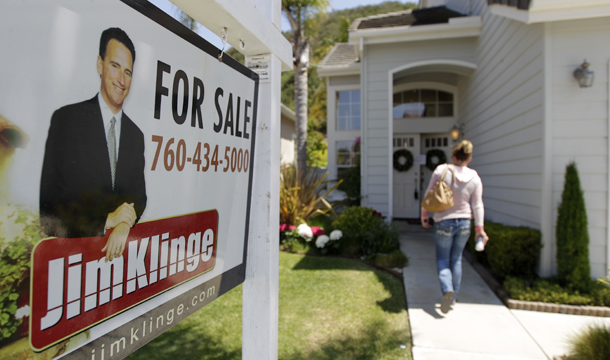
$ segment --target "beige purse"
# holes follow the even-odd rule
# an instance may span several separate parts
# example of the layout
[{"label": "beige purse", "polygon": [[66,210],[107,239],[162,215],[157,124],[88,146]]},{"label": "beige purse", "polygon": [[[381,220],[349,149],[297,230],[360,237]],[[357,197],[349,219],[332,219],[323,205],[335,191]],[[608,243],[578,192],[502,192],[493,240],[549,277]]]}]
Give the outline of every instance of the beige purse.
[{"label": "beige purse", "polygon": [[[448,163],[440,179],[436,183],[433,189],[428,192],[420,205],[426,210],[432,212],[437,212],[446,210],[454,206],[453,195],[453,191],[447,184],[444,180],[449,167]],[[455,168],[453,171],[453,183],[455,183]]]}]

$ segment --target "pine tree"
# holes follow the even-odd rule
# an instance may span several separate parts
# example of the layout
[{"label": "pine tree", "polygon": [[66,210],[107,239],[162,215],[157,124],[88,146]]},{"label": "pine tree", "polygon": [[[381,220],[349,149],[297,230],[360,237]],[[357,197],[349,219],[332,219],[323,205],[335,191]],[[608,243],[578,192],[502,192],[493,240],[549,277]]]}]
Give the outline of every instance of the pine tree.
[{"label": "pine tree", "polygon": [[588,248],[589,242],[585,204],[577,169],[574,162],[567,165],[561,203],[558,209],[558,218],[556,228],[557,254],[558,277],[564,284],[575,290],[587,292],[591,284]]}]

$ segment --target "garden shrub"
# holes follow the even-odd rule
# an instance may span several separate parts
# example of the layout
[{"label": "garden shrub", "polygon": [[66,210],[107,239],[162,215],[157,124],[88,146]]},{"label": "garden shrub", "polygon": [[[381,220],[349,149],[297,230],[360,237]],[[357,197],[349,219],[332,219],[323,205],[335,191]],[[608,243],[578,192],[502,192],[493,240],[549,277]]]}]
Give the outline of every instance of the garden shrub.
[{"label": "garden shrub", "polygon": [[15,316],[18,309],[18,302],[19,298],[29,286],[30,278],[31,256],[34,246],[45,236],[39,223],[38,217],[31,212],[23,209],[17,208],[13,214],[8,216],[8,220],[23,226],[23,232],[20,236],[11,241],[0,238],[0,247],[2,250],[0,253],[0,344],[6,342],[17,332],[18,328],[23,322],[23,318],[16,318]]},{"label": "garden shrub", "polygon": [[402,268],[406,267],[408,263],[408,258],[401,250],[397,249],[387,254],[380,253],[370,256],[368,260],[378,267],[389,268]]},{"label": "garden shrub", "polygon": [[575,163],[568,164],[566,169],[564,189],[562,195],[562,199],[558,209],[558,216],[556,230],[557,252],[557,270],[558,278],[566,285],[571,287],[576,290],[587,291],[587,287],[591,284],[590,277],[590,269],[588,249],[589,243],[589,239],[587,225],[587,217],[582,189],[581,188],[578,174]]},{"label": "garden shrub", "polygon": [[571,337],[569,341],[570,345],[570,354],[568,355],[568,359],[573,360],[603,360],[610,359],[610,326],[603,324],[597,324],[595,325],[589,325],[583,330],[575,336]]},{"label": "garden shrub", "polygon": [[519,300],[571,305],[592,306],[610,306],[610,289],[601,284],[597,284],[593,281],[589,279],[589,291],[584,293],[562,286],[560,281],[554,278],[538,279],[529,280],[521,278],[511,277],[507,277],[503,285],[504,289],[508,292],[511,298]]},{"label": "garden shrub", "polygon": [[333,228],[342,230],[344,236],[339,251],[346,256],[362,255],[366,256],[380,252],[388,253],[398,248],[398,233],[392,225],[386,223],[381,215],[371,208],[351,206],[353,207],[346,207],[333,223]]},{"label": "garden shrub", "polygon": [[326,173],[318,180],[316,173],[309,168],[303,176],[297,176],[296,168],[289,166],[284,166],[280,172],[280,223],[293,225],[297,225],[308,222],[315,217],[322,216],[333,213],[333,205],[325,199],[331,192],[335,190],[340,183],[326,189],[326,184],[325,179],[328,173]]},{"label": "garden shrub", "polygon": [[485,231],[490,239],[483,252],[474,252],[474,245],[475,241],[474,237],[475,233],[472,230],[468,245],[471,252],[476,254],[477,260],[484,265],[490,268],[496,277],[501,281],[510,276],[517,277],[531,278],[535,276],[535,268],[540,255],[540,251],[542,247],[540,231],[535,229],[522,226],[518,227],[489,222],[485,222]]}]

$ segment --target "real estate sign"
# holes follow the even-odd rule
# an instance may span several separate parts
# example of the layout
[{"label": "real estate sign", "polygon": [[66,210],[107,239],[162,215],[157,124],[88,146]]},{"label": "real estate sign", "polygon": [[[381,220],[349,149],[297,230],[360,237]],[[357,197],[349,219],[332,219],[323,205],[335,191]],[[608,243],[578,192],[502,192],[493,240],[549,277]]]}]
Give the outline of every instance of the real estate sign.
[{"label": "real estate sign", "polygon": [[46,358],[110,359],[122,358],[244,280],[256,129],[258,75],[225,55],[219,62],[219,50],[144,0],[25,0],[0,4],[0,80],[0,293],[0,359],[23,358],[23,353]]}]

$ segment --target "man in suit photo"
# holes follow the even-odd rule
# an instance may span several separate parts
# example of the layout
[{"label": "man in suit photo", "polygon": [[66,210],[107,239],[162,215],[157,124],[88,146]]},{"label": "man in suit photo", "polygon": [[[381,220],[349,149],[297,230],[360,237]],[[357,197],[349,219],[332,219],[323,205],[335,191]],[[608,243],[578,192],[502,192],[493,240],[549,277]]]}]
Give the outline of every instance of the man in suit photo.
[{"label": "man in suit photo", "polygon": [[147,200],[144,173],[144,137],[142,131],[123,111],[123,102],[129,93],[136,54],[134,46],[127,34],[120,28],[109,28],[102,33],[97,61],[97,70],[101,79],[100,92],[91,99],[62,107],[53,113],[46,143],[40,187],[40,213],[41,223],[47,235],[66,238],[99,237],[111,232],[103,251],[107,261],[122,255],[130,229],[137,223],[145,208]]}]

